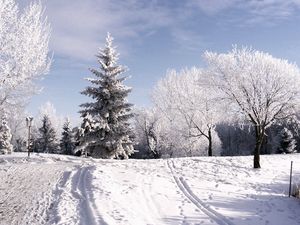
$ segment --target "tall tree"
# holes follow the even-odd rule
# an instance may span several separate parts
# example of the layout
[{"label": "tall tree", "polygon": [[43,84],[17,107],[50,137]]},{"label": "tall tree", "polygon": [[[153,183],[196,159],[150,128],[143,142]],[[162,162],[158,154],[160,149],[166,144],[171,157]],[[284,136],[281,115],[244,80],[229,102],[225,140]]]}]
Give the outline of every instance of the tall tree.
[{"label": "tall tree", "polygon": [[11,143],[12,135],[10,131],[10,129],[7,124],[6,118],[7,117],[3,116],[2,121],[0,127],[0,154],[11,154],[13,150],[13,147]]},{"label": "tall tree", "polygon": [[49,51],[48,46],[50,34],[50,26],[43,14],[44,10],[40,2],[32,3],[22,11],[18,8],[15,0],[0,0],[0,57],[0,113],[2,113],[3,109],[15,112],[17,107],[23,107],[31,95],[37,93],[38,90],[35,85],[34,82],[38,77],[48,72],[51,61],[48,56]]},{"label": "tall tree", "polygon": [[37,140],[38,150],[39,152],[50,153],[57,153],[58,151],[58,145],[56,137],[56,133],[54,129],[48,116],[46,115],[45,114],[42,120],[42,126],[38,129],[39,135],[38,139]]},{"label": "tall tree", "polygon": [[284,119],[289,117],[295,113],[295,108],[298,104],[300,93],[300,75],[299,68],[294,64],[289,63],[285,60],[275,58],[268,54],[247,48],[239,49],[235,47],[232,51],[226,54],[219,54],[211,52],[207,52],[203,55],[208,64],[208,79],[215,88],[225,95],[223,100],[226,101],[233,111],[240,115],[244,124],[245,119],[253,125],[255,132],[256,142],[254,152],[254,168],[260,168],[260,152],[264,139],[266,128],[276,121]]},{"label": "tall tree", "polygon": [[94,122],[92,130],[86,135],[88,143],[87,147],[92,156],[104,158],[127,158],[134,152],[133,145],[132,131],[129,120],[133,116],[131,110],[132,104],[127,103],[127,95],[131,92],[131,88],[126,87],[123,82],[127,77],[120,77],[121,74],[125,72],[125,67],[118,65],[117,62],[119,54],[116,51],[116,49],[113,45],[113,39],[108,32],[104,49],[101,49],[97,57],[100,66],[100,70],[91,69],[91,72],[97,77],[88,79],[93,85],[88,87],[81,93],[92,98],[94,101],[80,105],[83,109],[80,111],[82,115],[89,114],[92,118]]},{"label": "tall tree", "polygon": [[69,119],[66,119],[65,124],[64,122],[62,136],[60,142],[60,146],[61,152],[62,154],[71,155],[73,154],[74,146],[75,148],[74,143],[72,131],[70,126],[70,122]]}]

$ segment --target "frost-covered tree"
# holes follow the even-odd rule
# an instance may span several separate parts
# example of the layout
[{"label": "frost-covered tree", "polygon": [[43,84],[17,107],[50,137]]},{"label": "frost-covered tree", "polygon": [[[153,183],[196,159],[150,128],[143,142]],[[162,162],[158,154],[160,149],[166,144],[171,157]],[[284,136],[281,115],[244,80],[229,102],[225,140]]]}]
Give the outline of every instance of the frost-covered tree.
[{"label": "frost-covered tree", "polygon": [[276,121],[284,119],[294,114],[295,106],[298,105],[300,90],[300,73],[298,67],[294,64],[292,64],[285,60],[275,58],[268,54],[247,48],[239,49],[235,47],[233,50],[226,54],[221,54],[210,52],[205,52],[204,57],[208,65],[208,79],[214,88],[224,94],[223,100],[229,105],[232,111],[241,116],[242,121],[248,121],[254,126],[256,141],[254,152],[254,168],[260,168],[260,152],[264,139],[266,128]]},{"label": "frost-covered tree", "polygon": [[74,146],[75,148],[74,143],[73,134],[70,126],[70,122],[67,118],[63,126],[63,131],[61,136],[62,136],[60,141],[60,145],[61,153],[67,155],[71,155],[73,154]]},{"label": "frost-covered tree", "polygon": [[278,145],[279,143],[278,149],[278,153],[291,153],[295,152],[296,144],[296,142],[291,131],[289,129],[285,128],[283,128],[279,134],[278,137]]},{"label": "frost-covered tree", "polygon": [[135,153],[142,158],[160,158],[163,152],[162,143],[162,133],[161,135],[162,127],[162,122],[160,119],[158,114],[155,109],[148,110],[144,109],[136,110],[134,118],[134,122],[136,135],[137,147],[138,153]]},{"label": "frost-covered tree", "polygon": [[48,116],[46,115],[45,114],[42,120],[42,125],[38,130],[37,147],[38,152],[49,153],[58,153],[58,144],[55,131]]},{"label": "frost-covered tree", "polygon": [[0,127],[0,154],[11,154],[13,150],[13,145],[11,143],[12,135],[10,129],[7,124],[6,118],[7,117],[3,116],[2,121]]},{"label": "frost-covered tree", "polygon": [[24,107],[25,104],[30,96],[38,91],[34,83],[35,80],[42,75],[48,72],[51,61],[48,56],[48,46],[50,34],[50,26],[43,14],[44,11],[40,2],[32,3],[22,11],[18,9],[18,6],[14,0],[0,0],[0,84],[0,111],[4,109],[8,111],[14,112],[17,107]]},{"label": "frost-covered tree", "polygon": [[[222,117],[223,114],[218,110],[219,108],[214,99],[216,96],[213,90],[208,89],[207,85],[199,86],[203,76],[203,72],[201,69],[193,68],[191,69],[186,69],[179,72],[172,70],[168,71],[166,77],[160,80],[155,88],[153,95],[154,102],[157,108],[160,109],[165,117],[169,118],[169,120],[178,124],[177,129],[178,134],[183,135],[188,142],[193,145],[200,139],[206,140],[207,145],[206,150],[206,155],[211,156],[220,154],[220,148],[216,146],[212,146],[219,140],[215,131],[215,127]],[[205,149],[199,148],[199,152]]]},{"label": "frost-covered tree", "polygon": [[132,116],[131,110],[132,104],[129,104],[126,99],[131,90],[123,84],[125,77],[120,77],[121,74],[125,72],[125,68],[117,64],[118,57],[119,55],[113,45],[113,39],[108,32],[104,49],[101,49],[97,57],[100,66],[99,70],[91,69],[96,78],[90,78],[88,79],[93,85],[88,87],[81,93],[92,98],[93,102],[86,103],[81,105],[82,109],[81,111],[82,115],[89,114],[94,121],[93,128],[90,132],[86,134],[87,146],[92,156],[104,158],[127,158],[134,152],[132,136],[133,133],[130,124],[129,120]]}]

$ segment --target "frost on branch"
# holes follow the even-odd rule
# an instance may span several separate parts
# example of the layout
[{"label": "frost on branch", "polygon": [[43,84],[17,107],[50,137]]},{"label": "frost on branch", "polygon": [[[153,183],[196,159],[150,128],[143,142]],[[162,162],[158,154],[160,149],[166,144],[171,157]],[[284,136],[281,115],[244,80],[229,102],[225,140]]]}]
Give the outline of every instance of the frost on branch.
[{"label": "frost on branch", "polygon": [[[133,133],[129,121],[132,116],[131,110],[132,104],[127,103],[127,97],[131,90],[123,84],[125,77],[119,77],[125,71],[125,67],[116,64],[119,56],[113,44],[113,39],[108,33],[106,40],[106,44],[103,50],[102,48],[96,57],[100,66],[99,70],[91,69],[91,72],[94,74],[95,78],[89,78],[88,81],[90,81],[92,85],[86,88],[82,93],[92,98],[92,102],[85,103],[81,105],[82,108],[81,113],[83,118],[89,115],[91,118],[92,123],[88,132],[85,132],[81,145],[85,146],[85,150],[94,157],[107,158],[127,158],[134,152],[133,145]],[[85,126],[82,128],[86,131]]]},{"label": "frost on branch", "polygon": [[238,49],[234,47],[231,52],[224,54],[219,54],[211,52],[205,52],[204,57],[208,65],[208,69],[207,73],[211,86],[216,90],[220,91],[224,96],[224,100],[236,114],[247,120],[253,126],[255,131],[256,143],[254,151],[254,168],[260,168],[260,151],[263,143],[266,130],[270,126],[277,121],[287,119],[295,114],[295,108],[299,105],[300,89],[300,75],[299,68],[294,64],[292,64],[285,60],[275,58],[268,54],[247,48]]},{"label": "frost on branch", "polygon": [[190,156],[195,155],[194,149],[198,150],[198,154],[211,156],[220,154],[220,144],[218,136],[215,130],[216,124],[221,120],[223,115],[220,111],[218,105],[214,99],[215,97],[213,90],[208,89],[207,85],[200,83],[204,74],[202,69],[192,68],[177,72],[173,70],[168,71],[166,77],[165,77],[159,81],[154,90],[153,95],[154,102],[157,108],[162,112],[162,116],[166,118],[169,121],[171,129],[168,136],[173,132],[176,131],[176,136],[175,145],[178,145],[178,139],[181,135],[182,140],[181,143],[185,143],[186,147],[180,147],[187,150],[186,156]]},{"label": "frost on branch", "polygon": [[0,108],[4,108],[13,110],[17,107],[22,107],[31,95],[37,92],[38,88],[34,85],[34,81],[43,74],[47,73],[50,65],[50,60],[48,56],[49,51],[48,46],[50,34],[50,27],[46,19],[43,15],[43,9],[40,2],[32,3],[22,11],[19,10],[18,6],[14,0],[0,0],[0,84]]}]

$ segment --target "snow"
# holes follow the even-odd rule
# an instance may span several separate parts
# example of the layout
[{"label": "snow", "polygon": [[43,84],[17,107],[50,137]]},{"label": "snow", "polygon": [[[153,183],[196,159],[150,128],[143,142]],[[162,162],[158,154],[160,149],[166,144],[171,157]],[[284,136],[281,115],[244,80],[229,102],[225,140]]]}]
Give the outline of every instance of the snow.
[{"label": "snow", "polygon": [[0,156],[0,225],[15,224],[83,225],[106,224],[118,225],[169,224],[193,224],[248,225],[252,224],[263,225],[280,225],[284,224],[295,225],[300,223],[300,216],[299,212],[300,202],[298,198],[288,198],[288,186],[290,161],[294,160],[294,181],[300,176],[300,154],[261,156],[261,169],[252,169],[252,157],[201,157],[158,160],[106,160],[47,154],[34,154],[28,159],[24,153],[15,153],[11,155]]}]

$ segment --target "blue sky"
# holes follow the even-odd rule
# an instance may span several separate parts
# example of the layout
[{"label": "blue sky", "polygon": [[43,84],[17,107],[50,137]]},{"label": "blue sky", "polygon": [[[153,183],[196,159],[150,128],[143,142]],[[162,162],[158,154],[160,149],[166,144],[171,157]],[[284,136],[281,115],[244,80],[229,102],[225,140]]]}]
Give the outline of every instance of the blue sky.
[{"label": "blue sky", "polygon": [[[43,5],[47,8],[45,12],[52,27],[52,31],[50,47],[54,55],[54,60],[49,74],[39,83],[44,88],[41,94],[33,97],[28,109],[31,113],[35,114],[43,103],[49,101],[54,104],[58,114],[78,118],[79,104],[90,100],[78,93],[89,84],[83,79],[92,75],[87,68],[97,68],[96,58],[94,56],[103,45],[106,34],[109,31],[115,39],[116,44],[120,53],[120,63],[127,66],[129,70],[126,75],[132,76],[125,83],[134,88],[128,100],[138,106],[149,106],[151,102],[150,96],[151,90],[157,81],[171,68],[180,69],[186,67],[196,66],[201,67],[203,63],[201,56],[205,50],[224,52],[229,51],[233,44],[248,46],[267,52],[276,57],[285,58],[300,65],[300,0],[154,0],[42,0]],[[16,0],[23,6],[29,3],[29,0]]]}]

